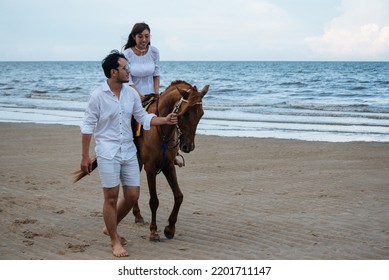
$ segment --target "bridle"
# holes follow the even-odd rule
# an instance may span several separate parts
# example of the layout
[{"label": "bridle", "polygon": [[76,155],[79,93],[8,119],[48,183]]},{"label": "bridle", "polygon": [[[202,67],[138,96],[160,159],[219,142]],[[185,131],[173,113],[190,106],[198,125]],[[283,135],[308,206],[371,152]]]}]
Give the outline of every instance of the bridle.
[{"label": "bridle", "polygon": [[[161,172],[164,166],[166,159],[167,150],[170,149],[175,149],[180,144],[182,133],[178,123],[177,122],[176,127],[177,135],[175,140],[175,144],[171,146],[168,145],[169,142],[172,141],[174,133],[173,133],[169,136],[165,135],[163,132],[161,127],[157,126],[157,130],[159,134],[160,134],[162,138],[162,142],[161,146],[162,150],[162,154],[163,158],[162,159],[161,165],[157,173],[158,174]],[[182,97],[181,98],[174,107],[172,113],[174,113],[178,114],[183,104],[184,103],[188,103],[190,102]],[[198,102],[193,105],[202,105],[202,102]],[[157,104],[156,108],[158,108],[158,98],[157,100]],[[188,92],[191,90],[189,89],[186,91]],[[183,156],[179,154],[177,155],[180,155],[183,159]]]}]

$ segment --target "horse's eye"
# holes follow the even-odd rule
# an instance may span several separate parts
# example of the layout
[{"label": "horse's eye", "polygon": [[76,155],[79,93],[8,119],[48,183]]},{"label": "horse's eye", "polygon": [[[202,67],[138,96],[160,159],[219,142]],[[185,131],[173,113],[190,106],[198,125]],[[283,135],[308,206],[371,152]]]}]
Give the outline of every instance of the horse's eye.
[{"label": "horse's eye", "polygon": [[189,112],[185,112],[183,115],[184,118],[187,119],[189,118]]}]

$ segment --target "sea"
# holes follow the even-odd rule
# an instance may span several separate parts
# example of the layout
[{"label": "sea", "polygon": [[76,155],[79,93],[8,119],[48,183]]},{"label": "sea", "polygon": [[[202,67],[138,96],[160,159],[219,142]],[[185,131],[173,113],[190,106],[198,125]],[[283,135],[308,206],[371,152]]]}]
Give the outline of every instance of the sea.
[{"label": "sea", "polygon": [[[389,62],[290,62],[252,61],[246,62],[228,61],[161,61],[161,93],[173,80],[184,80],[200,89],[206,85],[210,86],[203,103],[205,113],[198,127],[197,134],[227,137],[245,137],[295,139],[311,141],[344,142],[356,141],[389,142]],[[0,62],[0,122],[35,123],[79,126],[91,91],[105,80],[100,61],[78,62]]]}]

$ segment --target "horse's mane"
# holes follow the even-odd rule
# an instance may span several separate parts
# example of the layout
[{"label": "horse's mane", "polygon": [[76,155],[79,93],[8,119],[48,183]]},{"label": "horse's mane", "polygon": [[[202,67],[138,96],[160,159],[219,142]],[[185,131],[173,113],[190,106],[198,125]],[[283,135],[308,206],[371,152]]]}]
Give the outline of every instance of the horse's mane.
[{"label": "horse's mane", "polygon": [[[172,82],[171,83],[165,90],[166,92],[168,91],[172,88],[177,88],[179,84],[180,85],[183,85],[184,87],[188,87],[188,92],[194,91],[197,92],[197,87],[195,86],[193,86],[187,82],[182,80],[176,80]],[[200,101],[202,96],[200,95],[190,94],[188,100],[189,101],[188,106],[187,108],[199,104]],[[182,88],[180,87],[180,89],[184,89]]]},{"label": "horse's mane", "polygon": [[189,86],[191,88],[195,88],[196,90],[196,86],[193,87],[192,85],[185,81],[181,80],[176,80],[172,82],[171,83],[166,89],[167,90],[171,88],[171,87],[175,87],[179,84],[183,84]]}]

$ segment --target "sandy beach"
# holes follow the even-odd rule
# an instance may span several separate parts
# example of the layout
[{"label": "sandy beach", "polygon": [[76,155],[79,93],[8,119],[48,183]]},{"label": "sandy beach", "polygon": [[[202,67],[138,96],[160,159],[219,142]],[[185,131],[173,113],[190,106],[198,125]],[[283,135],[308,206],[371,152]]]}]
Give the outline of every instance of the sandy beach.
[{"label": "sandy beach", "polygon": [[[170,259],[186,260],[190,259],[239,260],[253,259],[284,260],[308,260],[312,259],[327,260],[345,259],[350,260],[389,260],[389,143],[354,142],[344,143],[312,142],[290,140],[214,137],[198,135],[196,139],[196,150],[192,153],[185,155],[186,167],[178,169],[178,179],[185,197],[178,218],[176,235],[174,239],[155,243],[148,241],[150,214],[148,203],[148,191],[144,172],[142,178],[140,205],[146,224],[135,224],[131,214],[119,226],[119,233],[130,241],[126,248],[129,252],[129,259],[147,260]],[[111,252],[109,238],[102,234],[103,223],[102,212],[102,193],[97,171],[73,186],[71,173],[79,168],[81,152],[81,135],[78,127],[53,125],[0,123],[1,134],[0,139],[0,258],[4,260],[26,260],[33,259],[56,260],[92,260],[115,259]],[[160,204],[157,218],[159,229],[163,231],[172,206],[172,194],[163,176],[158,175],[158,188]]]}]

